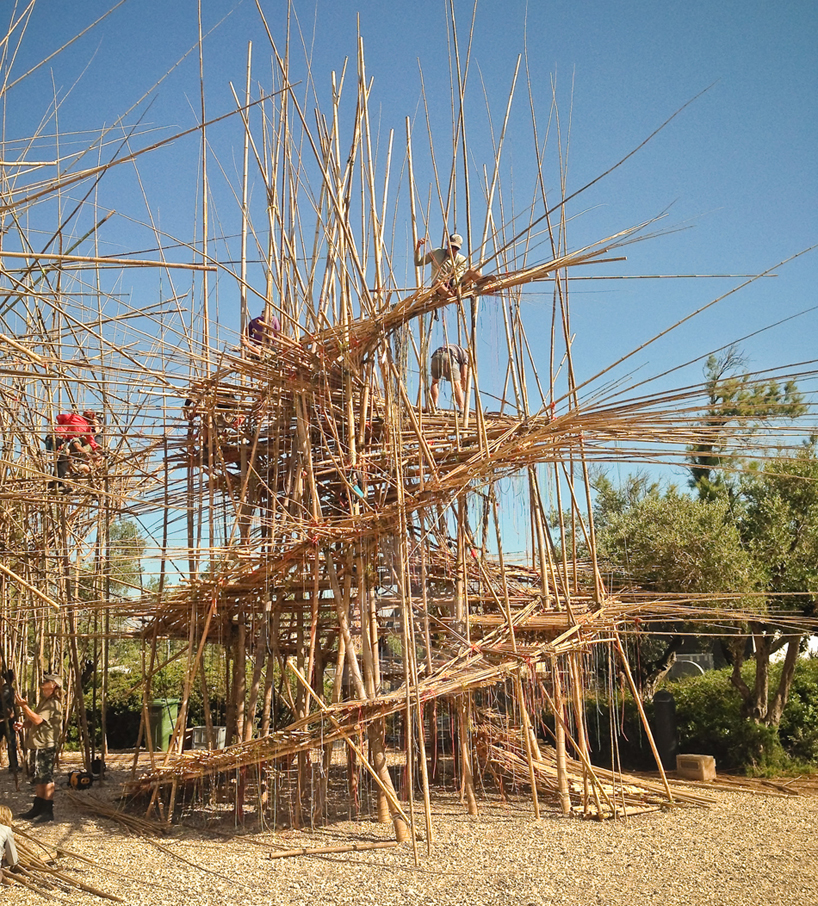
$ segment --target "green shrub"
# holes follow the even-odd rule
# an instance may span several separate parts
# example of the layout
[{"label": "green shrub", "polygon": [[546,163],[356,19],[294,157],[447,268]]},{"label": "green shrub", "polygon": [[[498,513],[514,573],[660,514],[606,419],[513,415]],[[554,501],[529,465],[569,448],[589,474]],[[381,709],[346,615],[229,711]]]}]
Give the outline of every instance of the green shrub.
[{"label": "green shrub", "polygon": [[678,733],[681,753],[709,754],[715,757],[718,768],[731,771],[776,771],[784,768],[786,759],[776,731],[742,717],[740,696],[730,683],[730,669],[708,671],[704,676],[688,678],[665,686],[675,698]]},{"label": "green shrub", "polygon": [[779,734],[783,747],[792,759],[814,767],[818,762],[818,658],[810,657],[799,661],[787,705],[784,712],[779,729]]},{"label": "green shrub", "polygon": [[[779,728],[770,728],[741,717],[741,698],[730,682],[730,669],[710,671],[702,676],[688,678],[664,686],[674,695],[681,752],[715,755],[717,766],[724,770],[768,774],[798,769],[803,763],[818,763],[818,660],[808,658],[799,661],[789,699]],[[776,689],[782,665],[773,663],[770,672],[770,689]],[[747,663],[743,672],[745,682],[752,685],[755,664]]]},{"label": "green shrub", "polygon": [[[798,663],[789,698],[779,728],[770,728],[744,718],[741,713],[741,698],[730,682],[730,669],[709,671],[703,675],[665,684],[664,688],[674,696],[680,753],[708,754],[715,756],[718,771],[772,775],[815,768],[818,763],[818,658],[803,658]],[[613,717],[617,748],[622,767],[627,770],[655,769],[655,763],[634,702],[628,695],[615,703]],[[606,767],[611,766],[611,709],[606,698],[589,695],[586,699],[587,724],[594,763]],[[770,688],[776,689],[782,665],[774,663],[771,667]],[[753,683],[754,662],[744,667],[744,679],[749,684]],[[650,724],[654,726],[652,702],[645,702],[645,708]],[[553,719],[546,719],[546,726],[553,727]]]}]

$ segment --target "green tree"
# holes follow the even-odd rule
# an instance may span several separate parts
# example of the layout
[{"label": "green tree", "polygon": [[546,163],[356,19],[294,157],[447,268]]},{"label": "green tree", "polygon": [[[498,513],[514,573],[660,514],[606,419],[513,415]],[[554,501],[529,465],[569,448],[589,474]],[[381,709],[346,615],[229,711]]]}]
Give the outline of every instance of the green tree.
[{"label": "green tree", "polygon": [[[671,487],[663,495],[654,490],[610,516],[597,536],[602,557],[622,571],[621,579],[656,592],[694,597],[699,605],[724,607],[727,599],[732,606],[753,606],[755,599],[750,595],[760,587],[761,574],[742,541],[730,503],[724,495],[713,501],[694,499]],[[650,699],[656,687],[672,666],[685,637],[696,632],[692,626],[676,622],[662,627],[664,643],[648,645],[643,642],[637,670],[642,694]]]},{"label": "green tree", "polygon": [[[772,728],[778,727],[790,693],[798,657],[806,638],[798,616],[813,617],[818,610],[818,454],[814,446],[805,446],[795,457],[777,457],[745,475],[729,497],[724,490],[717,497],[693,499],[671,489],[663,494],[653,492],[609,512],[598,534],[601,553],[620,570],[621,578],[657,592],[690,596],[700,605],[741,608],[742,616],[736,623],[737,633],[726,646],[732,665],[731,682],[741,699],[743,717]],[[657,656],[642,656],[638,671],[647,698],[670,667],[684,635],[695,634],[694,623],[672,628],[672,624],[660,627],[667,641],[648,650]],[[783,648],[786,654],[775,684],[771,683],[771,659]],[[749,683],[744,664],[749,658],[755,667]]]},{"label": "green tree", "polygon": [[[741,669],[747,647],[739,640],[732,646],[734,655],[732,681],[742,698],[744,715],[772,727],[778,726],[791,688],[796,665],[806,634],[798,625],[797,615],[814,616],[818,599],[818,459],[814,446],[807,446],[794,458],[777,458],[766,463],[764,469],[743,478],[740,489],[744,504],[743,515],[739,523],[741,534],[761,576],[768,610],[782,609],[796,612],[796,621],[792,629],[782,629],[780,624],[766,619],[751,621],[748,628],[752,638],[755,663],[755,680],[752,689],[742,678]],[[770,657],[781,648],[786,648],[783,666],[775,691],[770,695]]]},{"label": "green tree", "polygon": [[633,474],[626,476],[622,484],[616,485],[602,468],[592,467],[590,471],[590,480],[595,496],[593,510],[594,525],[597,531],[604,531],[611,521],[635,506],[648,496],[659,496],[662,490],[660,483],[650,478],[645,471],[640,470]]},{"label": "green tree", "polygon": [[121,597],[126,597],[134,591],[141,592],[142,568],[142,561],[146,548],[146,543],[138,525],[132,520],[119,520],[111,524],[109,531],[111,593]]},{"label": "green tree", "polygon": [[77,589],[80,601],[89,602],[110,598],[122,599],[142,592],[142,560],[146,547],[146,542],[137,523],[131,520],[121,519],[110,524],[108,536],[108,546],[99,548],[94,562],[86,565],[82,568]]},{"label": "green tree", "polygon": [[734,493],[734,486],[726,476],[726,472],[736,467],[744,454],[751,437],[762,426],[784,419],[791,420],[802,416],[806,411],[804,400],[794,381],[789,381],[782,385],[773,380],[764,381],[742,372],[745,360],[734,346],[719,357],[712,355],[708,358],[704,371],[709,404],[701,428],[699,440],[687,448],[691,472],[689,483],[702,499],[714,499],[726,491]]},{"label": "green tree", "polygon": [[758,586],[758,573],[741,539],[729,501],[724,497],[712,502],[696,500],[671,488],[664,494],[647,496],[611,521],[604,534],[603,552],[618,559],[628,573],[645,586],[659,592],[687,594],[693,596],[717,595],[729,592],[753,592]]}]

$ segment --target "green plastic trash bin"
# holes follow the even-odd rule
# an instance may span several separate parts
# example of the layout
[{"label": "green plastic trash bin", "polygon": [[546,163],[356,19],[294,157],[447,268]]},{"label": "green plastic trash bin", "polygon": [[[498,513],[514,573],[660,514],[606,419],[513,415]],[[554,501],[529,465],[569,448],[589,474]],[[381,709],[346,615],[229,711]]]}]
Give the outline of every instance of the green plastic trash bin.
[{"label": "green plastic trash bin", "polygon": [[167,751],[179,713],[180,699],[160,699],[151,701],[149,708],[150,727],[153,746],[155,751]]}]

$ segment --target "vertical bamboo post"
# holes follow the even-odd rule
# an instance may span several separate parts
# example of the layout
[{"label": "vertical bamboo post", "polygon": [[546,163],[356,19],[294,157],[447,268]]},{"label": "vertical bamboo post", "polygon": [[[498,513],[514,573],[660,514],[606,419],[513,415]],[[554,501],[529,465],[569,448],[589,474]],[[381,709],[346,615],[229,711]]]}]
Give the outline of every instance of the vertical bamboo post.
[{"label": "vertical bamboo post", "polygon": [[[468,814],[476,816],[478,812],[474,788],[471,752],[470,716],[471,696],[469,692],[462,692],[456,699],[458,722],[458,733],[461,768],[461,797],[466,802]],[[457,556],[458,560],[455,599],[455,622],[458,632],[469,639],[466,555],[465,520],[466,509],[465,500],[462,495],[457,502]]]},{"label": "vertical bamboo post", "polygon": [[618,632],[614,631],[614,638],[615,644],[619,653],[621,662],[639,712],[646,735],[657,765],[658,770],[664,786],[669,803],[674,802],[665,771],[647,718],[641,698],[633,678]]},{"label": "vertical bamboo post", "polygon": [[247,239],[249,223],[248,210],[248,184],[249,132],[249,124],[251,89],[252,51],[252,42],[248,42],[247,51],[245,98],[246,111],[244,117],[247,124],[244,132],[242,187],[242,219],[241,242],[240,283],[240,332],[241,338],[245,336],[248,321],[247,302]]},{"label": "vertical bamboo post", "polygon": [[564,701],[558,660],[555,656],[551,661],[553,678],[554,696],[554,707],[560,712],[555,714],[556,760],[557,760],[558,792],[561,810],[564,816],[569,816],[571,807],[566,762],[566,738],[564,720]]},{"label": "vertical bamboo post", "polygon": [[[574,713],[576,721],[576,740],[580,751],[583,764],[583,811],[586,816],[589,811],[589,803],[588,799],[589,789],[588,771],[584,764],[590,761],[590,754],[585,719],[585,709],[582,697],[583,693],[581,664],[579,660],[581,656],[576,652],[571,652],[568,657],[571,676],[571,685]],[[591,785],[597,801],[597,808],[600,815],[601,808],[596,787]]]}]

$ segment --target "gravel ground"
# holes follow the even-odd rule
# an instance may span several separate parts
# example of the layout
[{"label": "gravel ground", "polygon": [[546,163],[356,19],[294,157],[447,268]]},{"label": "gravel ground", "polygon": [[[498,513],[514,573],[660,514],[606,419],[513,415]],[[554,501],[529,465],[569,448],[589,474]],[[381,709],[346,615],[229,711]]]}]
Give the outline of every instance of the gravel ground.
[{"label": "gravel ground", "polygon": [[[75,877],[120,897],[126,904],[310,906],[315,903],[390,906],[394,904],[536,906],[548,904],[623,904],[776,906],[818,903],[818,797],[786,797],[715,791],[715,806],[646,813],[615,823],[564,819],[546,811],[540,821],[533,820],[528,800],[482,800],[478,818],[469,818],[453,795],[436,796],[433,803],[435,839],[430,856],[422,842],[416,868],[409,843],[395,849],[269,860],[269,850],[390,840],[390,828],[369,821],[343,822],[313,832],[239,833],[231,838],[184,828],[155,843],[146,838],[129,836],[115,824],[78,812],[58,792],[53,826],[34,825],[37,837],[52,847],[61,847],[94,860],[93,866],[62,857],[59,865]],[[16,792],[6,774],[0,781],[0,800],[18,811],[30,800],[27,791]],[[0,898],[10,905],[44,902],[41,897],[16,885],[2,888]],[[106,901],[74,890],[54,895],[57,900],[79,906]]]}]

